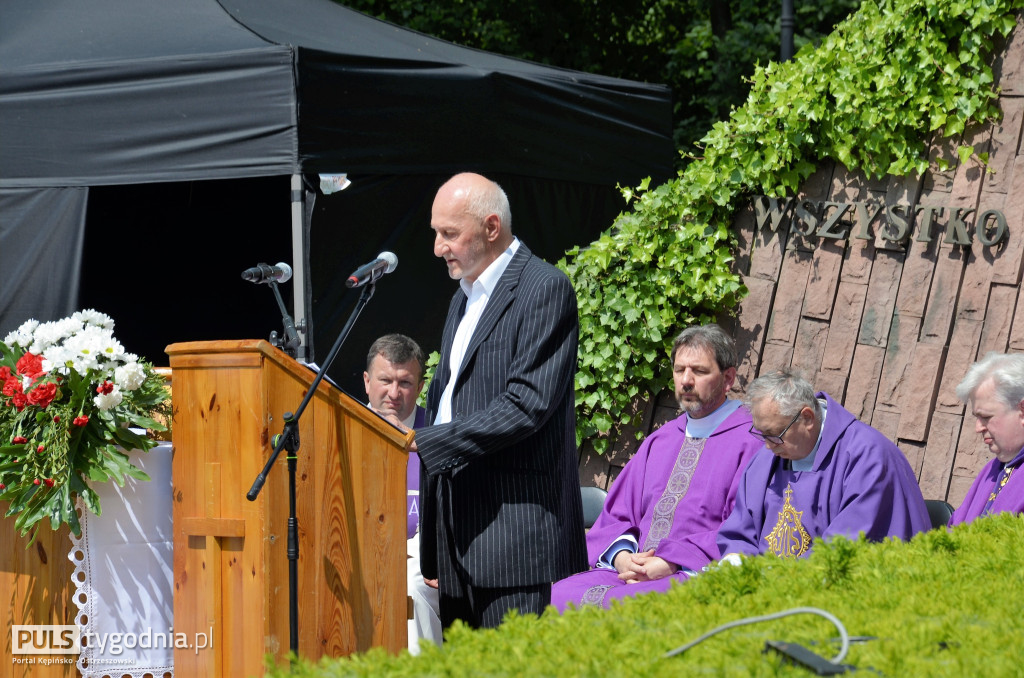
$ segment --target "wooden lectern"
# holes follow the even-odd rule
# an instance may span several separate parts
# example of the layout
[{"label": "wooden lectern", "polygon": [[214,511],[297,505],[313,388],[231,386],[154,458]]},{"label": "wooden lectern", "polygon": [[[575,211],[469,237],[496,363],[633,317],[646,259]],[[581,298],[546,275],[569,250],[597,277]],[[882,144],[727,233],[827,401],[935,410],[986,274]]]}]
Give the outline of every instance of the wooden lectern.
[{"label": "wooden lectern", "polygon": [[[285,665],[290,650],[287,547],[288,495],[287,452],[282,451],[256,501],[245,497],[273,450],[272,438],[283,431],[283,413],[296,411],[316,374],[264,340],[178,343],[169,346],[173,400],[174,633],[193,644],[209,637],[209,648],[175,648],[175,673],[188,676],[262,676],[266,654]],[[307,659],[345,655],[379,646],[395,653],[407,646],[405,471],[413,432],[402,433],[359,402],[323,380],[299,421],[300,442],[296,488],[299,535],[299,655]]]}]

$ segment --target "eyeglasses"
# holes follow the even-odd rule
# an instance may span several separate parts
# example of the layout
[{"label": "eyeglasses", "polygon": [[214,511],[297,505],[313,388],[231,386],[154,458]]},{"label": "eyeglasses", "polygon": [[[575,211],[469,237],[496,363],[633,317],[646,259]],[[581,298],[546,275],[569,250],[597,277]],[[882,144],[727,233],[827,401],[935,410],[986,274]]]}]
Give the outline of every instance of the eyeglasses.
[{"label": "eyeglasses", "polygon": [[764,442],[776,445],[780,445],[784,442],[783,437],[797,420],[799,419],[802,413],[802,408],[789,424],[778,434],[765,434],[756,430],[752,425],[749,430],[749,433],[756,438]]}]

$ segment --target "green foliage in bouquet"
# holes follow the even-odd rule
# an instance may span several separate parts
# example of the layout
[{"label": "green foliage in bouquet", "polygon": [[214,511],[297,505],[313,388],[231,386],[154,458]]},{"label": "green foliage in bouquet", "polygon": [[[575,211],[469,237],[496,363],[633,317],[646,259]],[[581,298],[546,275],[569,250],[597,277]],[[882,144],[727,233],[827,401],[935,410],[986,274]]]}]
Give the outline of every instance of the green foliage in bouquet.
[{"label": "green foliage in bouquet", "polygon": [[114,481],[123,486],[126,477],[148,480],[147,474],[131,464],[124,450],[152,448],[156,443],[138,429],[167,430],[155,416],[169,422],[169,395],[162,377],[149,364],[126,352],[113,336],[113,319],[88,309],[58,321],[42,323],[31,319],[6,337],[0,345],[0,499],[8,503],[7,516],[15,516],[15,527],[25,536],[31,529],[34,538],[39,522],[48,518],[53,529],[66,522],[77,536],[82,533],[74,502],[80,497],[85,508],[98,515],[101,510],[98,497],[87,482]]},{"label": "green foliage in bouquet", "polygon": [[[627,598],[606,610],[589,606],[560,615],[551,607],[542,615],[509,616],[499,629],[473,630],[458,622],[448,631],[442,648],[423,643],[421,656],[389,655],[380,648],[346,658],[298,662],[294,669],[276,665],[267,675],[296,678],[354,676],[555,676],[562,678],[606,675],[610,669],[627,667],[630,673],[647,676],[790,676],[804,678],[813,673],[763,649],[769,639],[796,643],[828,660],[840,655],[840,631],[830,620],[813,614],[798,614],[752,623],[738,623],[802,608],[814,608],[835,616],[852,641],[841,663],[857,667],[851,675],[1008,678],[1021,675],[1020,639],[1024,633],[1021,599],[1024,594],[1024,517],[1000,513],[948,531],[941,529],[919,534],[909,542],[816,541],[809,558],[783,559],[770,555],[746,559],[741,566],[721,565],[665,592]],[[665,655],[729,623],[735,625],[674,656]]]}]

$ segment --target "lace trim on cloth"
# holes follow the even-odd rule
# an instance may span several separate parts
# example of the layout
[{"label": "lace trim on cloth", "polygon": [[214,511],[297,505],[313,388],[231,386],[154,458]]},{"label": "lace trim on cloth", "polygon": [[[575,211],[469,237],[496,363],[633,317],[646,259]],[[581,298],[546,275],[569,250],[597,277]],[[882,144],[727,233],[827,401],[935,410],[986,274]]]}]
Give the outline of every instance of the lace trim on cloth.
[{"label": "lace trim on cloth", "polygon": [[74,619],[81,633],[82,647],[77,666],[83,678],[164,676],[173,674],[173,549],[171,489],[171,444],[166,442],[146,453],[135,450],[128,453],[131,462],[151,476],[149,482],[126,478],[124,488],[113,482],[98,484],[94,489],[100,497],[101,516],[94,515],[78,503],[82,533],[80,537],[71,536],[72,548],[67,558],[76,565],[72,577],[75,588],[73,600],[79,611]]},{"label": "lace trim on cloth", "polygon": [[656,549],[662,539],[670,533],[674,520],[676,508],[680,500],[688,492],[693,475],[703,451],[707,439],[686,437],[681,447],[664,492],[655,506],[652,521],[641,552]]}]

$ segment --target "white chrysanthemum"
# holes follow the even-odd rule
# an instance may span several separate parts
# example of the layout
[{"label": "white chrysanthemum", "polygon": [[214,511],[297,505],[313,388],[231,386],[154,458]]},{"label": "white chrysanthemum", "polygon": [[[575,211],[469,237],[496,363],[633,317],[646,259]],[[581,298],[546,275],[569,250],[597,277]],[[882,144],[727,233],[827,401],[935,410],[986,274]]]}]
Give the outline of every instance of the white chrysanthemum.
[{"label": "white chrysanthemum", "polygon": [[55,322],[47,322],[39,325],[32,335],[31,343],[25,347],[30,352],[39,355],[47,351],[55,344],[60,342],[65,338],[61,335],[61,331],[57,326]]},{"label": "white chrysanthemum", "polygon": [[84,324],[98,327],[109,330],[113,330],[114,322],[110,316],[92,309],[84,309],[73,314],[72,317],[80,321]]},{"label": "white chrysanthemum", "polygon": [[28,347],[33,341],[33,333],[40,324],[36,319],[31,319],[26,321],[15,330],[7,335],[4,340],[5,344],[10,347],[16,345],[23,348]]},{"label": "white chrysanthemum", "polygon": [[98,355],[91,353],[74,354],[70,368],[76,372],[83,375],[90,371],[99,371],[99,364]]},{"label": "white chrysanthemum", "polygon": [[81,322],[73,318],[63,318],[65,319],[40,324],[33,333],[33,340],[29,350],[36,355],[44,354],[53,346],[61,343],[73,337],[81,331],[83,326]]},{"label": "white chrysanthemum", "polygon": [[81,320],[73,317],[68,317],[54,322],[61,335],[65,338],[73,336],[82,331],[85,326]]},{"label": "white chrysanthemum", "polygon": [[78,334],[68,340],[65,345],[73,345],[78,352],[95,354],[97,361],[102,361],[122,362],[125,351],[122,345],[114,338],[111,330],[93,325],[88,325]]},{"label": "white chrysanthemum", "polygon": [[112,391],[108,394],[99,394],[93,398],[94,404],[101,410],[105,411],[113,408],[120,404],[123,398],[122,394],[119,388],[115,385]]},{"label": "white chrysanthemum", "polygon": [[65,345],[58,345],[50,348],[46,353],[42,361],[42,369],[47,372],[55,371],[60,374],[67,374],[69,370],[73,365],[75,356],[71,350]]},{"label": "white chrysanthemum", "polygon": [[139,388],[145,380],[146,374],[144,368],[138,362],[133,362],[117,367],[114,372],[114,380],[116,384],[125,390],[129,391],[133,391]]},{"label": "white chrysanthemum", "polygon": [[106,341],[101,350],[101,353],[106,360],[118,363],[126,362],[125,351],[123,345],[115,339],[112,335],[108,335]]},{"label": "white chrysanthemum", "polygon": [[82,374],[89,370],[99,369],[102,361],[107,358],[106,351],[114,341],[109,331],[94,326],[90,326],[66,340],[62,346],[68,351],[76,371]]}]

